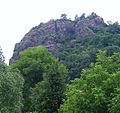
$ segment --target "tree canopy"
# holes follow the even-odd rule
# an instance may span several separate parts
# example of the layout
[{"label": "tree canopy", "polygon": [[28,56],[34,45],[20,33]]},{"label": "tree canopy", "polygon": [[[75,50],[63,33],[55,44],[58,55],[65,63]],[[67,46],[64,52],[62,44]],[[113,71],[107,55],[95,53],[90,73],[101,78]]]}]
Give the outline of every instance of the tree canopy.
[{"label": "tree canopy", "polygon": [[[26,111],[33,110],[37,110],[43,112],[46,110],[46,112],[56,112],[62,102],[63,94],[65,88],[65,84],[67,76],[67,71],[65,66],[59,62],[57,58],[53,57],[45,48],[41,48],[37,47],[39,48],[30,48],[20,53],[20,59],[13,63],[12,63],[10,67],[13,69],[19,69],[25,79],[24,90],[24,100],[25,98],[24,105],[24,110]],[[32,107],[31,109],[31,105],[32,103]],[[30,94],[31,92],[31,96]],[[36,103],[37,101],[37,105]],[[31,98],[28,98],[29,97]],[[33,101],[30,101],[31,100]]]},{"label": "tree canopy", "polygon": [[78,78],[72,81],[71,84],[69,84],[67,89],[65,93],[66,94],[66,98],[63,105],[61,105],[60,112],[61,113],[119,113],[120,108],[119,105],[119,101],[120,91],[119,93],[120,87],[120,53],[117,53],[110,57],[105,56],[103,52],[100,52],[97,56],[97,61],[95,64],[91,64],[91,67],[82,71],[81,78]]},{"label": "tree canopy", "polygon": [[24,80],[22,76],[21,76],[19,71],[17,70],[12,70],[8,69],[8,67],[3,63],[1,63],[0,68],[0,113],[22,113],[22,109],[23,105],[22,103],[23,95],[22,96],[23,86]]}]

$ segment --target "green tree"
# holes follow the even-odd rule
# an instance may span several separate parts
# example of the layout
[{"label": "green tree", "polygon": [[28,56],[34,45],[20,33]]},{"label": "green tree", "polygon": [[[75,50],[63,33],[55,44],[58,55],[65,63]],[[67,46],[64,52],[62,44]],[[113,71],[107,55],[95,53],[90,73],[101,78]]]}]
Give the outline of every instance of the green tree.
[{"label": "green tree", "polygon": [[119,105],[119,100],[116,100],[119,98],[120,94],[119,89],[120,91],[120,53],[117,53],[110,57],[106,57],[104,52],[100,52],[97,57],[97,61],[95,64],[91,64],[91,68],[89,68],[85,70],[82,71],[81,77],[80,79],[78,78],[72,81],[70,85],[68,85],[68,87],[65,93],[66,94],[66,98],[63,105],[61,105],[59,112],[62,113],[116,113],[114,112],[118,113],[120,108]]},{"label": "green tree", "polygon": [[[110,113],[119,113],[120,111],[120,88],[118,88],[115,90],[115,94],[114,92],[113,97],[110,102],[109,109]],[[120,74],[120,73],[119,72],[119,74]]]},{"label": "green tree", "polygon": [[24,81],[18,70],[10,70],[6,64],[4,63],[4,59],[5,60],[0,47],[0,113],[21,113],[22,111],[22,105],[23,107],[22,102],[23,97],[22,93],[23,89],[23,85]]},{"label": "green tree", "polygon": [[66,79],[67,71],[64,65],[56,61],[51,64],[47,65],[46,68],[47,68],[45,73],[44,74],[43,81],[38,83],[35,87],[31,89],[31,93],[30,97],[32,105],[34,110],[39,112],[40,113],[58,113],[57,109],[61,106],[59,105],[63,103],[63,99],[64,95],[63,94],[65,89],[65,85]]},{"label": "green tree", "polygon": [[0,62],[4,62],[5,59],[2,51],[2,48],[0,46]]},{"label": "green tree", "polygon": [[[101,27],[103,28],[97,27],[99,28],[94,27],[90,27],[94,32],[95,33],[93,37],[91,38],[86,36],[86,37],[80,39],[73,34],[75,33],[71,33],[71,36],[69,36],[69,40],[65,41],[64,44],[61,44],[59,41],[58,52],[59,50],[58,56],[62,62],[66,65],[69,70],[69,77],[70,79],[74,79],[76,77],[80,76],[81,70],[85,68],[88,68],[91,63],[94,62],[95,64],[96,60],[96,55],[99,50],[104,50],[108,52],[106,54],[109,56],[113,55],[114,52],[120,52],[120,34],[118,33],[112,33],[107,31],[107,28],[111,27],[110,26],[106,26],[108,27],[106,28]],[[66,32],[66,36],[68,36],[69,33]],[[59,39],[61,39],[60,37]]]},{"label": "green tree", "polygon": [[120,26],[118,22],[114,22],[116,23],[110,24],[109,25],[107,29],[107,31],[113,34],[120,34]]},{"label": "green tree", "polygon": [[[50,98],[47,97],[51,102],[52,100],[52,95],[56,95],[54,94],[50,94],[53,92],[53,93],[57,92],[55,99],[56,98],[60,97],[60,101],[59,99],[58,103],[56,99],[55,102],[52,102],[58,104],[53,107],[53,104],[52,107],[54,108],[51,108],[48,106],[51,110],[54,109],[55,107],[55,110],[59,107],[62,99],[63,93],[63,91],[65,87],[66,70],[64,66],[60,63],[59,63],[58,59],[57,59],[50,54],[45,48],[41,48],[37,47],[39,48],[30,48],[20,53],[20,59],[13,63],[11,66],[12,69],[16,68],[20,70],[25,79],[24,90],[24,111],[30,111],[31,109],[31,105],[30,100],[29,97],[28,99],[30,91],[29,93],[30,88],[33,88],[34,91],[34,87],[42,87],[41,84],[43,84],[44,83],[40,81],[45,81],[44,82],[45,88],[46,89],[42,88],[42,90],[48,89],[49,88],[50,92],[46,93],[48,94],[51,95]],[[46,98],[46,101],[43,94],[41,93],[37,96],[36,94],[36,98],[38,97],[37,101],[41,102],[39,98],[39,96],[44,99],[46,102],[47,100]],[[36,86],[37,82],[38,83],[40,82],[40,86],[38,85]],[[35,94],[38,92],[33,92],[33,96]],[[56,86],[55,89],[52,87]],[[41,105],[36,105],[35,103],[36,106],[40,106]],[[31,98],[35,98],[34,96]],[[41,88],[39,90],[41,91]],[[55,91],[52,91],[54,89]],[[33,101],[31,101],[34,104]],[[39,107],[40,111],[42,108],[40,109]],[[59,95],[57,94],[60,93]],[[40,96],[42,95],[43,97]],[[51,81],[51,85],[50,83]],[[44,107],[43,105],[42,107]],[[60,88],[62,89],[59,89]],[[49,103],[50,105],[50,102]],[[38,108],[37,109],[38,111]]]},{"label": "green tree", "polygon": [[24,107],[23,111],[29,111],[30,107],[30,100],[28,99],[29,93],[29,91],[30,87],[34,87],[36,83],[37,83],[43,80],[43,73],[45,70],[45,65],[52,62],[54,59],[50,53],[45,49],[43,48],[39,48],[39,47],[37,48],[30,48],[20,53],[20,59],[12,63],[10,66],[12,69],[16,69],[16,67],[19,71],[20,69],[20,71],[23,76],[25,80],[23,93],[24,101]]},{"label": "green tree", "polygon": [[52,57],[52,56],[46,49],[42,48],[38,48],[40,47],[36,48],[30,48],[21,52],[20,52],[19,56],[20,54],[20,59],[12,63],[10,66],[12,69],[16,69],[15,68],[19,69],[21,73],[24,77],[25,78],[25,82],[31,86],[33,86],[38,82],[43,80],[43,76],[42,76],[45,69],[46,68],[44,68],[47,63],[51,63],[54,59],[54,57]]},{"label": "green tree", "polygon": [[23,85],[23,77],[22,79],[18,72],[9,72],[5,73],[1,72],[0,75],[0,112],[3,113],[19,113],[23,112],[21,111],[23,106],[22,103],[22,99],[23,99],[22,95]]},{"label": "green tree", "polygon": [[[23,89],[23,83],[24,81],[22,77],[19,72],[20,71],[15,70],[17,71],[9,70],[6,66],[5,64],[1,64],[2,67],[4,67],[4,71],[3,68],[0,68],[0,113],[22,113],[22,108],[23,106],[22,101],[23,97],[22,93]],[[5,66],[2,66],[3,65]]]},{"label": "green tree", "polygon": [[5,71],[6,66],[4,62],[5,59],[2,51],[2,48],[0,46],[0,72],[3,71]]}]

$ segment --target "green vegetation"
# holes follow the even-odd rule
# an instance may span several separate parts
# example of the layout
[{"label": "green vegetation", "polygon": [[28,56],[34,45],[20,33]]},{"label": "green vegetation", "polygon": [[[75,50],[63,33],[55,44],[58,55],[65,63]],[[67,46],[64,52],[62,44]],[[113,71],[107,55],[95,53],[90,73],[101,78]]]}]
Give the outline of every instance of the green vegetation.
[{"label": "green vegetation", "polygon": [[2,48],[0,46],[0,62],[4,62],[4,57],[2,52]]},{"label": "green vegetation", "polygon": [[120,107],[119,108],[120,103],[119,99],[118,99],[120,95],[120,53],[117,53],[110,57],[106,57],[103,52],[100,52],[97,57],[97,61],[96,63],[91,65],[91,67],[82,71],[81,77],[76,79],[72,81],[71,82],[67,89],[65,93],[66,97],[62,106],[61,104],[60,113],[119,113]]},{"label": "green vegetation", "polygon": [[96,60],[96,54],[97,54],[99,50],[106,51],[106,55],[109,56],[113,55],[114,52],[120,52],[120,35],[118,31],[119,31],[120,27],[120,25],[116,24],[115,25],[113,24],[114,25],[109,25],[106,27],[101,28],[91,27],[95,34],[93,37],[85,37],[81,39],[79,39],[79,37],[74,38],[74,40],[68,40],[64,42],[66,43],[61,46],[59,46],[59,51],[60,51],[58,56],[61,61],[66,65],[69,71],[69,78],[71,79],[75,79],[73,78],[79,77],[82,70],[82,69],[87,68],[88,68],[91,63],[94,62],[95,64]]},{"label": "green vegetation", "polygon": [[[24,80],[21,75],[19,71],[17,70],[12,70],[8,69],[8,67],[4,64],[3,59],[1,59],[0,64],[0,113],[22,113],[22,109],[23,105],[22,103],[23,95],[22,97],[23,86]],[[0,57],[2,55],[1,53]]]},{"label": "green vegetation", "polygon": [[[119,113],[120,109],[120,47],[120,25],[117,23],[113,23],[115,24],[106,25],[106,27],[91,27],[95,34],[91,37],[87,36],[82,38],[75,37],[74,29],[70,28],[65,33],[65,38],[63,43],[59,36],[55,38],[58,51],[57,57],[54,56],[45,49],[40,46],[36,47],[32,47],[25,50],[19,53],[19,59],[13,62],[8,66],[4,62],[4,57],[0,48],[0,113],[24,113],[28,112],[37,113]],[[64,14],[61,21],[66,21]]]},{"label": "green vegetation", "polygon": [[33,109],[36,111],[43,113],[56,113],[58,109],[63,102],[62,100],[63,100],[64,95],[63,95],[65,87],[66,77],[66,71],[67,73],[65,66],[60,63],[59,63],[55,61],[56,62],[52,62],[52,64],[51,64],[46,67],[47,69],[47,70],[44,74],[43,81],[38,83],[34,88],[31,88],[31,93],[30,98],[32,105]]},{"label": "green vegetation", "polygon": [[24,111],[31,111],[36,110],[43,113],[50,113],[57,112],[57,110],[62,102],[64,89],[65,89],[65,84],[67,76],[67,71],[64,65],[59,62],[57,58],[53,57],[46,49],[42,48],[29,48],[29,49],[24,51],[20,53],[20,59],[9,66],[13,69],[19,69],[25,80],[23,96],[24,96]]}]

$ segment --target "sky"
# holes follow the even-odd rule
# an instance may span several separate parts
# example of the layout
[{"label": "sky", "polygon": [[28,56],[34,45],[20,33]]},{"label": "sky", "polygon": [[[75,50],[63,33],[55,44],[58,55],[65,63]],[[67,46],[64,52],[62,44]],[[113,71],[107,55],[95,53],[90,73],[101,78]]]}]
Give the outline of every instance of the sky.
[{"label": "sky", "polygon": [[61,14],[66,13],[68,16],[68,18],[74,19],[74,18],[77,13],[80,17],[82,13],[86,13],[84,14],[89,15],[92,13],[90,12],[94,12],[98,15],[102,17],[105,21],[105,22],[110,21],[114,22],[118,21],[120,24],[120,12],[119,14],[120,8],[120,0],[0,0],[0,46],[2,47],[3,55],[4,55],[6,60],[5,62],[8,64],[9,60],[11,57],[12,56],[15,44],[16,43],[20,42],[21,40],[24,36],[31,28],[36,26],[40,24],[42,22],[46,22],[50,20],[51,19],[56,19],[60,18]]}]

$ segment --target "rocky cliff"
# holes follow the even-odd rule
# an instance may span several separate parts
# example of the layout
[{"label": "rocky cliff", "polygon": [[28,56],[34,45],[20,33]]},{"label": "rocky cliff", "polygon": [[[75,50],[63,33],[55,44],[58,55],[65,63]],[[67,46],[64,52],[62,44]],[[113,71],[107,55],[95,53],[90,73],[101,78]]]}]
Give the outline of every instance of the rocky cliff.
[{"label": "rocky cliff", "polygon": [[92,14],[86,17],[85,16],[84,14],[81,16],[80,17],[76,16],[74,20],[67,19],[66,15],[65,14],[61,15],[61,18],[56,20],[51,20],[46,23],[39,23],[41,24],[33,28],[26,34],[25,35],[21,41],[15,45],[14,52],[12,58],[10,59],[10,63],[14,61],[15,60],[19,59],[19,52],[30,47],[41,46],[48,48],[49,51],[56,55],[59,53],[59,48],[63,49],[62,48],[62,45],[68,41],[73,41],[81,39],[85,37],[90,37],[94,36],[94,31],[91,29],[94,27],[105,27],[106,25],[103,19],[94,13],[92,13]]}]

